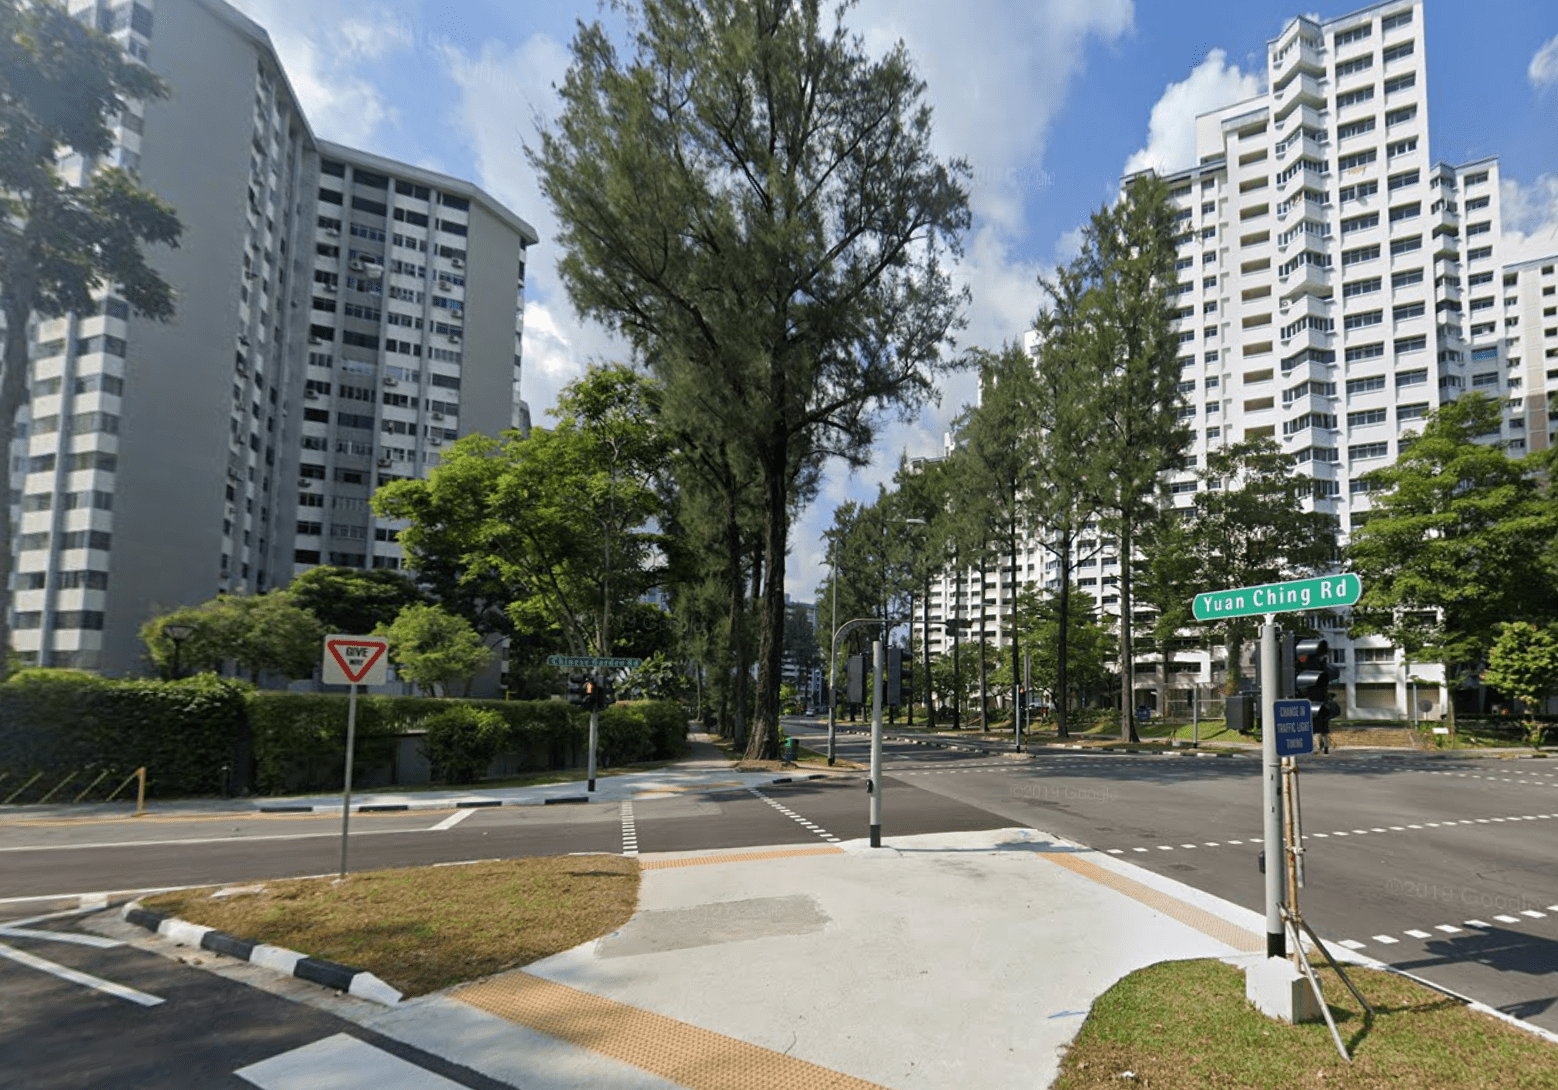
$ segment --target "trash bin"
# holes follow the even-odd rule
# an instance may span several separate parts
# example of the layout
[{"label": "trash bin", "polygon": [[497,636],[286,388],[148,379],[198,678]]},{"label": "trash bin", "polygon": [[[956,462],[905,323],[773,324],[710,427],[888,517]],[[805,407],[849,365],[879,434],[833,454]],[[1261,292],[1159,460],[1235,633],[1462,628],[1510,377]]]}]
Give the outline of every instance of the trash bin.
[{"label": "trash bin", "polygon": [[796,761],[798,756],[798,739],[792,737],[785,740],[783,755],[784,760],[792,762]]}]

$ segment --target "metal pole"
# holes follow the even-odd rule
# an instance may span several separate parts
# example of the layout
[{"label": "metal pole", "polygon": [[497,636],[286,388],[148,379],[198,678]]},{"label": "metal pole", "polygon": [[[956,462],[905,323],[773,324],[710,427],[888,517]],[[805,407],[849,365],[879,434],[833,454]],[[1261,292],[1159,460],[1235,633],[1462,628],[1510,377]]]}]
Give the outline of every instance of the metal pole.
[{"label": "metal pole", "polygon": [[358,685],[350,683],[349,688],[348,721],[343,791],[342,831],[341,836],[339,878],[344,879],[347,873],[348,839],[355,738],[355,715]]},{"label": "metal pole", "polygon": [[[914,593],[911,589],[908,619],[908,648],[904,658],[912,670],[913,658],[913,628],[914,606]],[[911,694],[904,702],[906,709],[906,726],[913,727],[913,718],[914,702]]]},{"label": "metal pole", "polygon": [[881,776],[881,757],[884,691],[884,653],[882,640],[873,641],[873,706],[869,780],[870,790],[869,823],[870,847],[881,847],[881,800],[883,788]]},{"label": "metal pole", "polygon": [[934,708],[929,637],[930,619],[930,575],[927,567],[924,584],[922,645],[924,676],[926,715],[927,729],[934,731],[936,726],[935,712]]},{"label": "metal pole", "polygon": [[1281,912],[1283,876],[1282,853],[1282,830],[1280,765],[1277,753],[1274,704],[1278,694],[1280,662],[1278,632],[1274,614],[1267,614],[1261,630],[1261,701],[1265,874],[1265,907],[1268,957],[1285,957],[1285,928]]},{"label": "metal pole", "polygon": [[960,672],[960,630],[957,626],[953,628],[954,673],[953,716],[953,731],[961,731],[961,698],[962,694]]},{"label": "metal pole", "polygon": [[593,673],[594,685],[590,715],[587,766],[587,790],[593,793],[596,789],[596,756],[598,740],[599,718],[599,709],[598,702],[601,689],[600,673],[598,669]]},{"label": "metal pole", "polygon": [[831,594],[830,622],[836,631],[831,645],[829,682],[828,761],[829,766],[834,765],[836,756],[836,740],[835,731],[837,702],[836,693],[836,675],[838,634],[839,626],[837,615],[837,588],[836,543],[830,542]]},{"label": "metal pole", "polygon": [[1192,746],[1197,748],[1199,743],[1198,725],[1199,695],[1199,682],[1191,689],[1192,729],[1193,727]]}]

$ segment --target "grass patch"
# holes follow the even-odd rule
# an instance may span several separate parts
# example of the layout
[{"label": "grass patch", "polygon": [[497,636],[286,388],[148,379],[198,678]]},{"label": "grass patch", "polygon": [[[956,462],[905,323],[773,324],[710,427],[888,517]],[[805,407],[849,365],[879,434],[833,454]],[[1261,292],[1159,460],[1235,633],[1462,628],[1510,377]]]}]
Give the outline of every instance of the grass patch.
[{"label": "grass patch", "polygon": [[1160,963],[1128,975],[1100,997],[1062,1063],[1056,1090],[1127,1086],[1183,1090],[1198,1088],[1348,1087],[1369,1090],[1404,1087],[1420,1090],[1486,1090],[1554,1086],[1558,1051],[1551,1045],[1401,977],[1358,967],[1348,971],[1378,1012],[1369,1020],[1333,972],[1322,970],[1322,983],[1340,1034],[1355,1058],[1350,1065],[1339,1057],[1324,1022],[1290,1027],[1267,1019],[1245,1001],[1243,971],[1215,960]]},{"label": "grass patch", "polygon": [[522,859],[356,873],[340,884],[326,878],[266,882],[261,893],[212,899],[217,887],[178,891],[145,899],[145,907],[252,940],[265,942],[372,972],[410,998],[521,966],[614,931],[628,921],[637,903],[639,876],[637,860],[606,855]]},{"label": "grass patch", "polygon": [[[743,749],[738,749],[733,740],[725,736],[712,735],[711,740],[724,756],[734,763],[733,772],[779,771],[804,766],[828,766],[826,753],[798,746],[797,762],[792,763],[779,760],[745,760]],[[864,767],[842,758],[836,758],[834,768],[855,770]]]}]

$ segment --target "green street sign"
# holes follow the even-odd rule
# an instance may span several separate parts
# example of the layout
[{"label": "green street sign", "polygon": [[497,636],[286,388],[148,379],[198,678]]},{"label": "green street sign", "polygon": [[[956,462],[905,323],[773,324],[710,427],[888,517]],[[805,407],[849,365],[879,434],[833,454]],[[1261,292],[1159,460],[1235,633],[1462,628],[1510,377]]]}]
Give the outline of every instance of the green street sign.
[{"label": "green street sign", "polygon": [[642,658],[588,656],[570,656],[553,654],[546,659],[548,665],[559,667],[596,669],[636,668],[642,665]]},{"label": "green street sign", "polygon": [[1361,593],[1361,580],[1353,573],[1340,574],[1253,587],[1209,592],[1198,594],[1193,598],[1193,614],[1197,621],[1209,621],[1236,617],[1347,606],[1356,603]]}]

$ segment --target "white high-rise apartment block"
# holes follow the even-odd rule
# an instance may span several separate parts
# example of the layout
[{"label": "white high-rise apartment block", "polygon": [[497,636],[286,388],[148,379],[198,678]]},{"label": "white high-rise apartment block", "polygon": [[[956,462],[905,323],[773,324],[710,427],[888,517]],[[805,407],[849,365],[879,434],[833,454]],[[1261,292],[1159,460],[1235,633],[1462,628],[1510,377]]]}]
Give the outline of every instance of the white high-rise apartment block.
[{"label": "white high-rise apartment block", "polygon": [[[1270,436],[1314,479],[1314,506],[1336,515],[1345,536],[1370,505],[1364,475],[1399,455],[1402,435],[1439,406],[1470,389],[1509,399],[1500,437],[1515,456],[1558,442],[1558,412],[1548,413],[1558,390],[1558,303],[1554,256],[1507,264],[1501,249],[1498,161],[1440,164],[1430,158],[1422,5],[1420,0],[1389,0],[1329,21],[1295,17],[1268,46],[1267,93],[1200,116],[1196,122],[1197,165],[1166,176],[1178,223],[1178,312],[1184,417],[1196,434],[1187,466],[1169,481],[1174,503],[1191,505],[1208,452],[1242,439]],[[1433,664],[1409,662],[1382,637],[1349,641],[1341,626],[1328,631],[1344,669],[1345,717],[1388,718],[1410,714],[1410,695],[1428,702],[1427,715],[1442,714],[1441,670]],[[1133,688],[1136,705],[1179,702],[1191,687],[1224,680],[1214,656],[1175,648],[1168,675],[1142,662]],[[1058,563],[1032,549],[982,590],[988,609],[1003,613],[1017,585],[1034,580],[1053,590]],[[1077,583],[1116,613],[1118,560],[1106,549],[1073,569]],[[944,585],[932,605],[978,611],[969,589]]]},{"label": "white high-rise apartment block", "polygon": [[[121,119],[113,158],[175,207],[185,230],[179,248],[149,255],[175,290],[177,314],[167,325],[131,318],[123,301],[105,293],[99,312],[36,323],[30,334],[33,365],[22,433],[8,461],[17,564],[13,587],[0,603],[12,610],[13,644],[24,662],[130,674],[146,664],[137,631],[152,615],[228,592],[261,592],[286,584],[301,565],[322,561],[397,567],[393,530],[370,519],[366,496],[385,477],[423,475],[454,434],[490,433],[529,422],[518,392],[525,248],[538,240],[529,225],[469,183],[316,140],[264,30],[221,0],[71,0],[71,13],[109,33],[172,86],[170,99],[131,107]],[[94,166],[66,160],[67,178]]]}]

